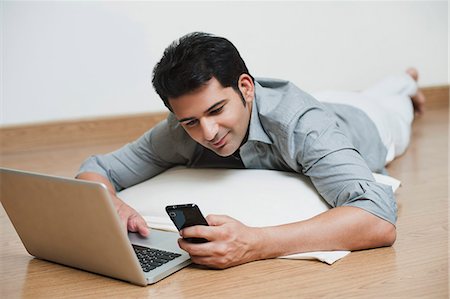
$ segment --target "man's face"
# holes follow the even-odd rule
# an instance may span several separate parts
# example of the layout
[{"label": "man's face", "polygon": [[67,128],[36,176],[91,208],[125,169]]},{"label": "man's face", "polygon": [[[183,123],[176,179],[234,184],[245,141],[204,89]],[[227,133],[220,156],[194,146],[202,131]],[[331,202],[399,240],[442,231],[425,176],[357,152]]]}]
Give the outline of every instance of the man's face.
[{"label": "man's face", "polygon": [[169,103],[177,119],[192,139],[221,156],[228,156],[234,153],[240,146],[246,135],[249,123],[253,98],[254,85],[249,76],[244,74],[240,77],[238,86],[244,96],[246,103],[245,107],[240,94],[231,87],[224,88],[214,77],[204,86],[192,92],[173,99],[169,99]]}]

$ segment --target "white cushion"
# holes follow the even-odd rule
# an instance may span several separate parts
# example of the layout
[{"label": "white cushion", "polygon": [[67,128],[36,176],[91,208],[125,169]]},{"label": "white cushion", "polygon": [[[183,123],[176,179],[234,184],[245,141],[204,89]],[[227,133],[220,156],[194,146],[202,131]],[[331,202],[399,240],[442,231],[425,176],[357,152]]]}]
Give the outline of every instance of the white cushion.
[{"label": "white cushion", "polygon": [[[136,185],[120,192],[118,196],[139,212],[146,219],[149,226],[153,228],[177,231],[165,211],[165,206],[177,204],[194,203],[198,205],[205,216],[209,214],[225,214],[237,219],[247,225],[259,227],[277,225],[308,219],[329,209],[329,205],[322,199],[308,178],[295,173],[267,170],[239,169],[191,169],[178,167],[169,170],[149,180]],[[336,252],[306,253],[289,256],[289,258],[314,258],[330,263],[346,255],[348,251]],[[375,174],[376,180],[385,184],[391,185],[395,191],[401,183],[391,177]]]}]

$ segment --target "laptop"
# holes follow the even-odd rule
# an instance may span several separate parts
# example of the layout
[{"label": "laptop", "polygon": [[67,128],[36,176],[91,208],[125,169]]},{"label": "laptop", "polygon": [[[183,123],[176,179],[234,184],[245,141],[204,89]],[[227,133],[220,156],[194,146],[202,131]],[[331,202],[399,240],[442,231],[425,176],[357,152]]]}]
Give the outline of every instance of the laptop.
[{"label": "laptop", "polygon": [[21,240],[29,254],[37,258],[99,274],[111,277],[142,286],[155,283],[191,263],[189,255],[178,247],[177,240],[180,236],[176,233],[151,229],[148,239],[136,233],[127,233],[115,209],[106,186],[100,183],[34,173],[4,168],[0,168],[0,200]]}]

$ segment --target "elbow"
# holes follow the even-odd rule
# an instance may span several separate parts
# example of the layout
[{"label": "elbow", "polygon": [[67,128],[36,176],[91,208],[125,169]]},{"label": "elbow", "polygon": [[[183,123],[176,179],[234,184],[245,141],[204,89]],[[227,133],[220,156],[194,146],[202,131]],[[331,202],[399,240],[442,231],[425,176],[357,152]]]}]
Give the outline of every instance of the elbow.
[{"label": "elbow", "polygon": [[380,219],[381,223],[377,225],[377,236],[378,242],[380,247],[388,246],[392,246],[395,242],[397,234],[396,233],[396,226],[391,223]]}]

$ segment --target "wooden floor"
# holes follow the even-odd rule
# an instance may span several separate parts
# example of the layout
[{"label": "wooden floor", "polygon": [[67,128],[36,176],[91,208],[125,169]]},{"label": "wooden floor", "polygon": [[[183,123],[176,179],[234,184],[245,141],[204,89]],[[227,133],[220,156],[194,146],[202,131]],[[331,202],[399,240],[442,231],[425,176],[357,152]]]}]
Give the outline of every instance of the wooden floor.
[{"label": "wooden floor", "polygon": [[[448,265],[448,130],[449,120],[448,97],[446,96],[429,107],[427,113],[414,121],[412,143],[406,154],[389,165],[388,170],[391,175],[401,180],[402,185],[397,194],[399,210],[397,229],[397,241],[392,247],[354,252],[331,266],[316,261],[282,260],[278,259],[255,262],[225,270],[206,270],[192,265],[154,285],[142,288],[119,281],[35,259],[28,255],[13,228],[4,210],[0,207],[0,291],[0,298],[33,298],[100,297],[217,298],[234,298],[263,297],[274,298],[297,297],[314,298],[318,297],[403,298],[449,298]],[[90,154],[110,151],[141,134],[133,126],[117,138],[98,136],[81,142],[74,133],[72,142],[48,146],[38,138],[32,144],[20,143],[25,135],[19,135],[18,143],[3,140],[0,166],[73,177],[81,162]],[[118,119],[111,124],[118,130],[128,128]],[[142,121],[142,130],[152,122],[147,119]],[[3,139],[12,140],[11,136],[4,130]],[[89,124],[87,130],[95,131],[96,127]],[[51,130],[46,135],[50,140],[53,134]]]}]

